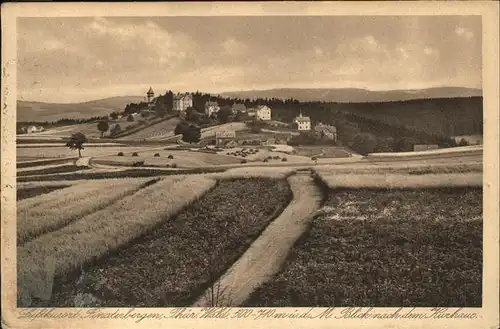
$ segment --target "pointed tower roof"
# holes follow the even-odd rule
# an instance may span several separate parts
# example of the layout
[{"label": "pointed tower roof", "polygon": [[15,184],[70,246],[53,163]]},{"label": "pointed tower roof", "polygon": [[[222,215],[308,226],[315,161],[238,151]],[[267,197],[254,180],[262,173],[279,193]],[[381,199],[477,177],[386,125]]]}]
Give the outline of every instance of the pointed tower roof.
[{"label": "pointed tower roof", "polygon": [[150,87],[147,93],[148,94],[154,94],[154,92],[151,86]]}]

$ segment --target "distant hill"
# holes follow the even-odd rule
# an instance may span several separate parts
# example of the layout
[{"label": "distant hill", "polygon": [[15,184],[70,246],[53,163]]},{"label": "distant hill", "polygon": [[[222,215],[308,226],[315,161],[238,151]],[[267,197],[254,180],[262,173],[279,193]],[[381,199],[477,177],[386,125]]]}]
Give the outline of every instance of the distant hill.
[{"label": "distant hill", "polygon": [[81,119],[107,115],[114,111],[122,111],[128,103],[138,103],[145,100],[143,96],[119,96],[85,102],[64,104],[60,103],[48,103],[28,101],[17,101],[17,122],[36,121],[56,121],[63,118],[72,118]]},{"label": "distant hill", "polygon": [[482,90],[476,89],[457,87],[441,87],[416,90],[401,90],[379,91],[373,91],[362,89],[343,88],[339,89],[313,89],[285,88],[275,89],[227,92],[221,93],[221,96],[247,99],[260,98],[275,98],[286,99],[293,98],[303,102],[316,101],[350,103],[373,102],[386,102],[419,99],[451,98],[460,97],[465,97],[482,96]]}]

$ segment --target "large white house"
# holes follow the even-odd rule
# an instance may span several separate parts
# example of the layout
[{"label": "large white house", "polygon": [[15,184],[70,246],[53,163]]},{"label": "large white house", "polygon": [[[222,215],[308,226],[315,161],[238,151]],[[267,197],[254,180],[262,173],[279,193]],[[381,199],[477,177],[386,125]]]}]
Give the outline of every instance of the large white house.
[{"label": "large white house", "polygon": [[188,107],[192,107],[193,105],[193,99],[191,94],[187,93],[185,94],[179,94],[174,96],[173,105],[173,109],[174,111],[185,112]]},{"label": "large white house", "polygon": [[311,130],[311,122],[310,117],[304,116],[303,117],[301,111],[299,115],[299,116],[294,119],[294,123],[297,123],[299,132],[300,131],[307,131]]},{"label": "large white house", "polygon": [[210,117],[212,114],[217,113],[220,109],[220,107],[216,101],[215,102],[211,101],[209,101],[205,103],[205,111],[206,115]]},{"label": "large white house", "polygon": [[256,117],[261,120],[266,121],[270,121],[271,119],[271,110],[268,106],[264,105],[258,105],[256,109]]}]

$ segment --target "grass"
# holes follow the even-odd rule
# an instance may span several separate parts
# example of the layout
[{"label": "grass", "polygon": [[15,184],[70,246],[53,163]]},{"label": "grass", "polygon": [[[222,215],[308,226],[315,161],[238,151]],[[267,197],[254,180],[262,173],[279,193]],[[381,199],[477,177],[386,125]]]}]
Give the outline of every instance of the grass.
[{"label": "grass", "polygon": [[18,177],[17,182],[39,181],[38,182],[44,181],[60,180],[95,180],[115,178],[149,177],[162,176],[188,174],[215,173],[226,171],[225,169],[217,168],[193,168],[195,169],[175,170],[149,169],[131,169],[119,171],[101,172],[83,173],[61,174],[46,175],[40,176]]},{"label": "grass", "polygon": [[18,188],[17,191],[17,201],[19,201],[25,199],[32,198],[40,195],[49,193],[56,190],[62,189],[69,186],[70,185],[54,185],[52,186],[40,186],[28,188]]},{"label": "grass", "polygon": [[184,207],[200,197],[215,185],[215,181],[200,177],[177,176],[164,178],[160,181],[118,201],[105,208],[85,216],[59,230],[45,234],[17,248],[18,280],[18,304],[22,305],[28,296],[44,299],[50,297],[54,277],[63,277],[77,270],[86,264],[101,257],[140,236],[178,212]]},{"label": "grass", "polygon": [[[150,166],[165,166],[168,164],[176,163],[179,167],[190,168],[196,168],[202,166],[232,164],[239,163],[240,160],[230,156],[213,154],[204,152],[192,151],[178,151],[152,150],[154,151],[139,152],[138,156],[145,161],[145,165]],[[133,161],[136,161],[136,158],[132,158],[129,154],[124,154],[124,156],[110,156],[103,158],[93,160],[95,163],[107,165],[131,165]],[[168,155],[173,155],[175,159],[168,159]],[[157,152],[160,157],[153,157]]]},{"label": "grass", "polygon": [[42,175],[60,173],[65,173],[79,171],[89,169],[91,168],[87,166],[67,165],[63,165],[65,166],[50,167],[50,168],[31,170],[22,171],[18,171],[17,174],[18,177],[23,176],[38,175]]},{"label": "grass", "polygon": [[357,190],[343,189],[332,191],[322,211],[314,219],[310,229],[293,248],[284,267],[278,275],[258,289],[244,306],[278,306],[299,307],[303,306],[414,307],[480,307],[482,297],[482,190],[475,188],[451,189],[450,188],[421,190]]},{"label": "grass", "polygon": [[296,154],[301,156],[310,157],[316,156],[319,158],[336,158],[349,157],[349,152],[345,148],[336,146],[320,145],[315,146],[294,146],[295,151],[296,149]]},{"label": "grass", "polygon": [[322,173],[318,176],[331,188],[410,188],[417,189],[422,188],[445,187],[465,187],[469,186],[482,187],[483,173],[438,174],[420,174],[422,175],[403,174],[326,174]]},{"label": "grass", "polygon": [[[16,155],[18,160],[25,158],[28,159],[50,159],[66,157],[78,157],[78,152],[74,150],[71,150],[67,147],[62,147],[47,146],[43,147],[30,148],[22,147],[16,148]],[[110,155],[114,155],[119,152],[130,153],[143,150],[151,149],[151,146],[94,146],[90,143],[84,145],[85,149],[81,152],[83,157],[93,157]],[[65,141],[60,143],[64,145]],[[67,137],[70,137],[69,133]]]},{"label": "grass", "polygon": [[[161,224],[153,232],[114,254],[102,259],[95,265],[85,269],[87,280],[86,289],[75,284],[75,279],[57,285],[57,291],[52,302],[54,306],[71,306],[73,296],[81,289],[87,290],[102,300],[102,306],[188,306],[230,266],[237,260],[271,220],[275,216],[287,205],[292,196],[288,185],[285,180],[255,179],[220,181],[214,189],[178,214],[175,218],[168,220],[169,214],[165,213]],[[102,282],[98,286],[94,282]]]},{"label": "grass", "polygon": [[60,228],[76,220],[103,208],[127,195],[132,194],[147,185],[150,180],[144,179],[112,179],[101,182],[92,181],[74,185],[65,189],[17,203],[17,244],[21,245],[26,242],[43,234]]},{"label": "grass", "polygon": [[220,179],[239,178],[254,178],[263,177],[279,179],[281,178],[285,178],[291,175],[296,172],[296,168],[292,168],[286,167],[280,166],[282,167],[247,167],[235,168],[229,169],[224,172],[220,173],[206,174]]},{"label": "grass", "polygon": [[[45,165],[66,164],[70,159],[67,158],[63,159],[48,159],[35,161],[17,162],[16,165],[17,169],[23,168],[36,167],[43,165]],[[73,160],[77,160],[79,158],[75,157],[74,156]]]}]

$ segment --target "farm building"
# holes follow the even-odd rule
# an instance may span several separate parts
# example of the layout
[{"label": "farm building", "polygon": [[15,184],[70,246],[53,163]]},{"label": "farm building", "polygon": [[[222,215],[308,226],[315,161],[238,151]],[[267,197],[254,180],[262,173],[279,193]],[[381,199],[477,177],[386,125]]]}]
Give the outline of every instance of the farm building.
[{"label": "farm building", "polygon": [[314,132],[318,137],[328,139],[334,141],[338,140],[337,139],[337,130],[335,126],[327,125],[325,125],[321,123],[320,123],[314,127]]},{"label": "farm building", "polygon": [[301,111],[299,115],[299,116],[294,119],[294,123],[297,123],[299,132],[300,131],[307,131],[311,130],[311,122],[310,117],[304,116],[303,117]]},{"label": "farm building", "polygon": [[185,112],[188,107],[192,107],[193,105],[193,99],[191,94],[187,93],[185,94],[178,94],[174,96],[173,105],[173,110],[180,112]]},{"label": "farm building", "polygon": [[438,149],[439,148],[438,145],[432,144],[429,145],[425,144],[416,144],[418,145],[414,145],[414,151],[416,152],[430,150]]},{"label": "farm building", "polygon": [[236,140],[235,139],[236,135],[235,131],[231,130],[226,130],[224,131],[217,131],[216,134],[216,145],[226,145],[228,142]]},{"label": "farm building", "polygon": [[234,103],[232,106],[232,112],[235,113],[239,111],[239,112],[243,112],[243,114],[247,110],[245,105],[241,103]]},{"label": "farm building", "polygon": [[205,112],[209,117],[213,114],[218,112],[220,109],[220,107],[216,101],[215,102],[211,101],[209,101],[205,103]]},{"label": "farm building", "polygon": [[268,106],[264,105],[258,105],[256,109],[256,117],[261,120],[266,121],[270,121],[271,119],[271,110]]}]

